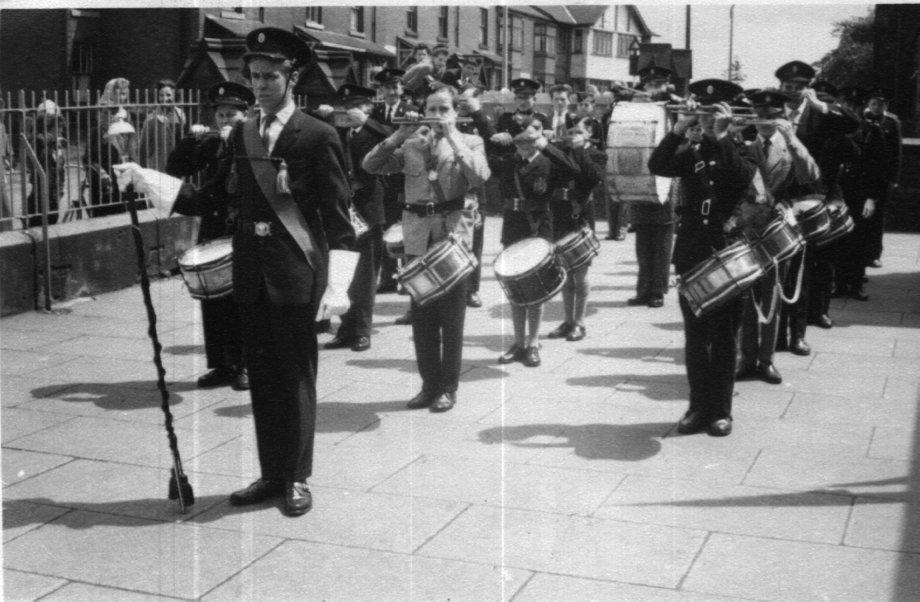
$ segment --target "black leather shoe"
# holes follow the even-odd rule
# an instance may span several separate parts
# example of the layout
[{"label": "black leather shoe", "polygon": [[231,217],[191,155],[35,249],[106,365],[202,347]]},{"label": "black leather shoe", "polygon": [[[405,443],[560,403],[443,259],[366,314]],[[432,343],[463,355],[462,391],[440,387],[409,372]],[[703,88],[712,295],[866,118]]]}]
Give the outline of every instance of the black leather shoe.
[{"label": "black leather shoe", "polygon": [[325,319],[320,321],[316,322],[315,327],[316,334],[323,334],[332,332],[331,320]]},{"label": "black leather shoe", "polygon": [[482,307],[482,302],[478,292],[474,291],[469,293],[466,303],[468,307],[474,308],[478,308]]},{"label": "black leather shoe", "polygon": [[406,404],[407,409],[419,409],[430,406],[438,398],[438,393],[423,389]]},{"label": "black leather shoe", "polygon": [[291,482],[286,485],[285,490],[285,504],[284,511],[289,516],[299,516],[308,512],[312,507],[312,495],[306,483],[302,482]]},{"label": "black leather shoe", "polygon": [[351,340],[341,335],[337,334],[333,339],[323,345],[323,348],[328,350],[341,349],[346,348],[351,346],[352,344]]},{"label": "black leather shoe", "polygon": [[563,322],[554,330],[547,334],[547,338],[554,339],[567,337],[572,330],[574,326],[566,322]]},{"label": "black leather shoe", "polygon": [[234,382],[235,374],[233,370],[225,368],[216,368],[197,379],[197,386],[200,388],[211,388],[230,385]]},{"label": "black leather shoe", "polygon": [[638,296],[628,299],[626,303],[630,306],[636,306],[647,305],[651,300],[647,297]]},{"label": "black leather shoe", "polygon": [[664,301],[662,297],[652,297],[648,302],[648,307],[653,308],[660,308],[664,306]]},{"label": "black leather shoe", "polygon": [[721,418],[712,422],[708,427],[707,431],[710,436],[720,437],[729,435],[732,431],[732,418]]},{"label": "black leather shoe", "polygon": [[445,412],[451,410],[456,403],[456,392],[445,392],[436,398],[429,408],[430,411],[436,413]]},{"label": "black leather shoe", "polygon": [[744,366],[740,367],[736,373],[735,377],[735,381],[744,381],[751,380],[758,377],[757,368],[753,365],[749,366]]},{"label": "black leather shoe", "polygon": [[817,326],[824,329],[829,329],[833,327],[833,321],[825,313],[812,319],[808,321],[809,323]]},{"label": "black leather shoe", "polygon": [[810,355],[811,350],[809,345],[801,338],[796,338],[790,345],[789,349],[793,354],[802,356],[806,356]]},{"label": "black leather shoe", "polygon": [[413,319],[411,310],[395,319],[395,324],[400,325],[410,325]]},{"label": "black leather shoe", "polygon": [[537,367],[541,364],[541,360],[539,354],[538,347],[535,345],[529,347],[525,350],[524,355],[522,362],[524,366],[531,367]]},{"label": "black leather shoe", "polygon": [[868,301],[869,297],[862,288],[858,288],[850,291],[849,297],[855,300],[862,301]]},{"label": "black leather shoe", "polygon": [[689,411],[679,420],[677,427],[677,432],[681,434],[692,434],[700,432],[706,427],[706,420],[699,412]]},{"label": "black leather shoe", "polygon": [[239,506],[257,504],[283,495],[285,490],[282,482],[259,479],[243,489],[231,493],[229,497],[229,503],[235,506]]},{"label": "black leather shoe", "polygon": [[514,343],[506,352],[499,356],[498,363],[501,364],[509,364],[518,361],[523,361],[525,352],[524,348]]},{"label": "black leather shoe", "polygon": [[763,381],[770,384],[782,384],[782,379],[781,375],[772,363],[767,364],[760,364],[757,368],[757,376]]},{"label": "black leather shoe", "polygon": [[585,338],[586,334],[586,328],[581,325],[574,325],[571,330],[566,337],[566,341],[572,342],[579,341]]},{"label": "black leather shoe", "polygon": [[236,373],[232,387],[234,390],[241,391],[250,390],[250,384],[248,374],[248,370],[245,368],[240,368]]},{"label": "black leather shoe", "polygon": [[371,342],[369,337],[365,336],[357,336],[354,340],[351,346],[351,350],[357,352],[361,352],[366,350],[371,347]]}]

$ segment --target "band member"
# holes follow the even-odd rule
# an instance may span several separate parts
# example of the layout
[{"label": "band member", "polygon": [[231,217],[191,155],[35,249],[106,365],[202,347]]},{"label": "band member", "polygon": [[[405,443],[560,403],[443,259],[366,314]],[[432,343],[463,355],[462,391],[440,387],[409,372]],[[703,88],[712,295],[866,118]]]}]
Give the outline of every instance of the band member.
[{"label": "band member", "polygon": [[[586,92],[580,92],[576,94],[577,108],[576,120],[587,128],[589,132],[589,139],[595,147],[602,150],[606,148],[606,134],[601,119],[596,117],[596,97]],[[597,194],[603,194],[605,199],[607,194],[606,185],[604,185],[602,192],[599,187]]]},{"label": "band member", "polygon": [[[312,472],[316,408],[317,341],[314,324],[319,314],[342,311],[347,307],[347,291],[358,255],[347,251],[354,246],[354,233],[348,214],[349,191],[340,139],[333,127],[298,110],[292,96],[301,69],[310,63],[311,51],[294,33],[271,27],[255,29],[247,35],[244,63],[261,111],[258,116],[235,127],[229,139],[230,151],[217,176],[198,191],[186,183],[178,196],[212,196],[227,191],[239,213],[233,244],[233,284],[240,315],[262,478],[230,496],[231,505],[250,505],[282,497],[284,512],[295,517],[310,510],[313,500],[306,481]],[[151,190],[144,178],[145,170],[132,166],[126,169],[139,192]]]},{"label": "band member", "polygon": [[890,198],[897,189],[903,160],[901,124],[897,116],[888,111],[887,94],[877,89],[870,92],[867,106],[863,114],[864,118],[879,127],[883,136],[884,175],[886,182],[885,190],[877,195],[877,208],[868,221],[869,267],[881,267],[880,259],[882,254],[885,210]]},{"label": "band member", "polygon": [[[415,106],[403,99],[404,92],[403,77],[405,72],[399,69],[384,69],[375,76],[375,81],[379,84],[384,103],[376,105],[370,116],[374,121],[392,127],[392,119],[398,117],[405,117],[407,113],[416,113]],[[400,221],[404,178],[401,173],[383,175],[384,197],[385,229]],[[397,288],[395,277],[398,268],[397,259],[386,256],[381,259],[380,283],[377,290],[378,293],[389,293],[396,292]]]},{"label": "band member", "polygon": [[[779,90],[767,89],[752,94],[749,98],[756,116],[765,122],[756,124],[757,135],[750,145],[750,153],[756,164],[766,192],[764,205],[775,207],[776,212],[762,211],[766,218],[762,223],[754,223],[759,229],[767,225],[772,216],[791,211],[790,199],[810,193],[820,177],[818,166],[805,147],[795,136],[791,124],[783,118],[785,105],[789,96]],[[776,305],[782,302],[775,295],[776,275],[768,274],[752,286],[745,299],[741,340],[741,363],[736,379],[757,378],[771,384],[780,384],[783,378],[774,365],[773,358],[780,325],[780,310]],[[779,283],[785,281],[790,271],[790,263],[795,263],[801,270],[800,259],[791,259],[777,265]],[[765,324],[759,320],[757,307],[765,308],[769,319]],[[798,270],[793,270],[793,280]]]},{"label": "band member", "polygon": [[[452,233],[468,246],[472,243],[475,197],[471,192],[491,176],[480,136],[460,133],[455,126],[457,98],[452,88],[444,87],[431,94],[426,101],[425,117],[438,120],[431,126],[403,125],[392,135],[372,149],[364,159],[363,166],[368,173],[384,174],[402,171],[405,175],[405,202],[402,220],[405,252],[408,259],[424,255],[433,245],[445,239]],[[412,301],[414,347],[422,384],[421,390],[406,406],[411,409],[427,407],[433,412],[446,412],[456,404],[461,364],[468,281],[464,279],[442,297],[423,306]]]},{"label": "band member", "polygon": [[672,73],[669,69],[651,64],[639,70],[637,74],[640,79],[640,85],[636,88],[646,94],[640,95],[634,100],[644,100],[652,102],[659,102],[663,101],[672,102],[682,102],[683,99],[676,95],[674,86],[670,81]]},{"label": "band member", "polygon": [[457,60],[459,64],[459,68],[449,68],[442,79],[442,83],[453,86],[456,90],[462,90],[469,86],[481,87],[483,84],[481,76],[482,57],[472,54],[458,55]]},{"label": "band member", "polygon": [[378,143],[393,132],[390,128],[379,123],[369,116],[373,107],[374,90],[350,84],[346,84],[339,89],[338,93],[346,109],[347,128],[341,133],[344,141],[346,166],[351,186],[353,207],[369,227],[368,231],[359,237],[356,246],[360,256],[353,280],[349,289],[350,309],[342,317],[341,324],[334,338],[324,345],[325,349],[349,348],[358,353],[371,347],[371,330],[378,272],[383,254],[384,190],[380,177],[366,172],[361,165],[366,154]]},{"label": "band member", "polygon": [[550,94],[553,107],[553,112],[551,116],[551,133],[547,135],[554,141],[562,141],[566,139],[567,133],[570,128],[574,127],[578,120],[578,116],[573,112],[569,111],[569,101],[570,97],[573,93],[572,87],[567,84],[556,84],[550,90]]},{"label": "band member", "polygon": [[[730,112],[727,103],[742,91],[739,86],[724,80],[704,80],[692,83],[689,90],[700,104],[712,106],[715,111],[698,116],[690,114],[680,115],[672,131],[665,136],[651,155],[648,168],[655,175],[681,178],[682,196],[673,261],[677,272],[682,275],[709,258],[713,250],[724,248],[727,243],[724,230],[726,222],[750,186],[756,167],[727,134]],[[705,430],[712,436],[729,435],[732,429],[731,411],[736,361],[736,336],[740,322],[742,306],[739,298],[698,317],[682,296],[680,302],[685,328],[685,359],[690,391],[689,409],[678,424],[678,433],[687,434]],[[702,128],[700,143],[684,143],[684,136],[691,127]]]},{"label": "band member", "polygon": [[[842,110],[836,104],[820,99],[817,92],[810,86],[816,71],[809,65],[800,61],[792,61],[780,67],[775,74],[780,83],[780,89],[789,96],[785,111],[786,118],[793,126],[796,137],[805,145],[821,172],[821,177],[817,190],[818,194],[832,195],[840,167],[839,160],[833,151],[832,139],[836,136],[852,132],[858,124],[855,118]],[[810,355],[810,348],[805,339],[807,323],[812,323],[824,328],[831,328],[833,323],[828,315],[833,275],[830,255],[809,244],[806,254],[806,265],[801,294],[797,302],[791,306],[784,306],[777,349],[786,349],[798,355]],[[787,283],[787,292],[791,295],[792,283]]]},{"label": "band member", "polygon": [[651,308],[659,308],[664,306],[664,297],[668,290],[672,249],[675,227],[674,207],[680,194],[680,182],[674,179],[665,203],[649,202],[639,202],[631,203],[629,209],[632,227],[635,233],[635,249],[638,269],[636,289],[636,296],[627,300],[627,305],[634,306],[646,305]]},{"label": "band member", "polygon": [[[415,98],[423,100],[428,91],[428,78],[434,69],[434,60],[432,56],[432,50],[425,44],[420,44],[415,47],[414,54],[414,62],[406,69],[403,79],[404,85],[407,91],[410,91]],[[446,55],[442,61],[446,63]]]},{"label": "band member", "polygon": [[[538,123],[515,136],[513,142],[516,148],[515,160],[511,163],[504,163],[498,175],[504,203],[501,243],[505,248],[525,238],[540,237],[552,242],[553,238],[550,204],[553,194],[552,180],[553,174],[552,162],[541,150],[559,153],[558,149],[550,148]],[[519,361],[529,367],[538,367],[541,362],[538,347],[538,334],[543,311],[543,303],[529,305],[511,304],[511,310],[514,335],[514,343],[498,360],[501,365]],[[567,162],[563,155],[562,161]]]},{"label": "band member", "polygon": [[548,117],[543,113],[534,111],[535,96],[542,86],[537,82],[527,78],[519,78],[511,81],[510,85],[514,93],[516,107],[516,111],[502,113],[499,117],[496,126],[497,133],[490,138],[494,145],[494,157],[490,157],[490,160],[513,162],[516,154],[512,139],[533,123],[539,123],[542,129],[551,129],[552,125]]},{"label": "band member", "polygon": [[[208,104],[213,108],[216,133],[203,126],[191,126],[192,134],[182,139],[166,161],[166,173],[178,177],[188,177],[203,171],[207,179],[216,176],[221,162],[228,151],[228,139],[234,125],[244,120],[247,111],[256,101],[251,90],[242,84],[224,82],[213,85],[207,92]],[[202,389],[230,384],[237,390],[249,390],[248,372],[244,366],[240,327],[234,296],[230,295],[222,298],[201,300],[206,359],[209,372],[198,379],[197,383]],[[230,196],[224,191],[209,197],[188,197],[179,199],[172,209],[179,214],[201,216],[198,233],[198,243],[203,243],[220,237],[233,235],[235,222],[230,213]]]},{"label": "band member", "polygon": [[[554,186],[551,207],[554,237],[557,241],[567,235],[579,231],[586,225],[594,230],[594,222],[592,190],[604,176],[607,159],[606,153],[598,149],[592,144],[587,123],[583,120],[567,131],[567,139],[548,146],[543,151],[553,164],[554,170],[561,174],[553,180],[563,180],[563,185],[559,187]],[[568,271],[562,293],[565,318],[562,324],[548,334],[548,338],[564,338],[568,341],[579,341],[586,337],[585,316],[590,285],[587,276],[591,261]],[[551,152],[556,148],[563,151],[570,162],[560,163],[558,153]],[[573,165],[577,167],[577,173],[571,174]]]},{"label": "band member", "polygon": [[[457,129],[466,134],[477,135],[485,141],[489,141],[495,131],[490,119],[482,109],[480,99],[481,89],[472,85],[467,85],[458,97],[458,115],[462,117],[468,117],[473,121],[457,124]],[[477,208],[472,250],[477,260],[477,265],[470,277],[467,306],[477,308],[483,306],[479,294],[481,278],[485,220],[480,210],[485,204],[485,186],[477,186],[474,191],[477,201]],[[490,146],[491,142],[485,142],[486,146]]]}]

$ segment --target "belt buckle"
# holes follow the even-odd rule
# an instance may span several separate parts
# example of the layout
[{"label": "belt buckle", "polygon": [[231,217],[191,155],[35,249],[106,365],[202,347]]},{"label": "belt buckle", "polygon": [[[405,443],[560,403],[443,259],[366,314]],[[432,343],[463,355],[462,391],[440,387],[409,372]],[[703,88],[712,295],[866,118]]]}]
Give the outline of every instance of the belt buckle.
[{"label": "belt buckle", "polygon": [[711,204],[711,199],[706,198],[703,202],[701,206],[700,213],[703,216],[707,216],[710,214]]},{"label": "belt buckle", "polygon": [[261,237],[266,237],[271,235],[271,222],[254,222],[254,235]]},{"label": "belt buckle", "polygon": [[436,213],[435,212],[434,208],[436,203],[430,202],[424,205],[425,209],[425,216],[432,216]]}]

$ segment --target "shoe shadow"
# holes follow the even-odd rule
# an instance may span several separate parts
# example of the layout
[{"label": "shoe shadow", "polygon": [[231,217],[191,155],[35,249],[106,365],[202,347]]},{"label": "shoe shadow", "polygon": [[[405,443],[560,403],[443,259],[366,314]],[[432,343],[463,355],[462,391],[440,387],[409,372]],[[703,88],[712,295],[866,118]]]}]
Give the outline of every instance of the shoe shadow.
[{"label": "shoe shadow", "polygon": [[[489,359],[475,359],[473,360],[463,360],[461,367],[461,381],[467,382],[500,378],[507,373],[494,367],[495,360]],[[417,362],[413,359],[357,359],[345,361],[346,365],[367,369],[397,370],[409,374],[418,375]]]},{"label": "shoe shadow", "polygon": [[608,347],[606,348],[596,348],[578,349],[577,352],[579,353],[613,359],[637,359],[643,361],[670,364],[682,364],[684,354],[683,349],[668,347]]},{"label": "shoe shadow", "polygon": [[[640,461],[656,455],[661,449],[661,440],[674,426],[674,422],[662,423],[616,424],[589,424],[577,425],[555,424],[538,424],[488,428],[478,433],[479,441],[485,444],[507,443],[518,447],[552,449],[550,448],[571,448],[574,454],[583,458],[597,460]],[[543,443],[535,439],[544,439]]]},{"label": "shoe shadow", "polygon": [[[30,391],[33,399],[53,399],[76,403],[91,403],[105,410],[125,411],[160,407],[162,403],[160,394],[154,381],[125,381],[116,383],[83,382],[52,385],[35,388]],[[197,389],[195,382],[167,382],[170,406],[180,404],[184,399],[181,393]]]},{"label": "shoe shadow", "polygon": [[686,374],[670,374],[657,375],[621,374],[598,375],[568,378],[565,383],[575,386],[613,388],[637,393],[648,399],[656,401],[675,401],[688,399],[689,389]]},{"label": "shoe shadow", "polygon": [[163,353],[179,356],[180,355],[205,355],[205,345],[173,345],[175,346],[163,347]]}]

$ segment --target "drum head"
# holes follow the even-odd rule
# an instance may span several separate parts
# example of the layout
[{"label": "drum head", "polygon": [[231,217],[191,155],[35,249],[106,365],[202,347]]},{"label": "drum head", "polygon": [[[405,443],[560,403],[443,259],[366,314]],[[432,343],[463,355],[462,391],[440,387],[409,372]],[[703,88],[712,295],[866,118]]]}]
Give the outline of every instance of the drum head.
[{"label": "drum head", "polygon": [[180,258],[178,262],[181,266],[190,267],[200,266],[209,264],[215,261],[219,261],[228,257],[232,254],[232,240],[229,236],[197,245],[187,250]]},{"label": "drum head", "polygon": [[497,275],[502,276],[512,276],[525,273],[552,256],[553,250],[552,245],[545,239],[534,237],[525,239],[511,245],[502,251],[496,258],[494,268]]},{"label": "drum head", "polygon": [[383,236],[384,242],[388,244],[401,244],[404,238],[402,225],[399,222],[389,227],[385,232]]},{"label": "drum head", "polygon": [[812,211],[823,205],[823,201],[816,199],[804,199],[793,202],[793,210],[796,215],[800,215],[807,212]]}]

